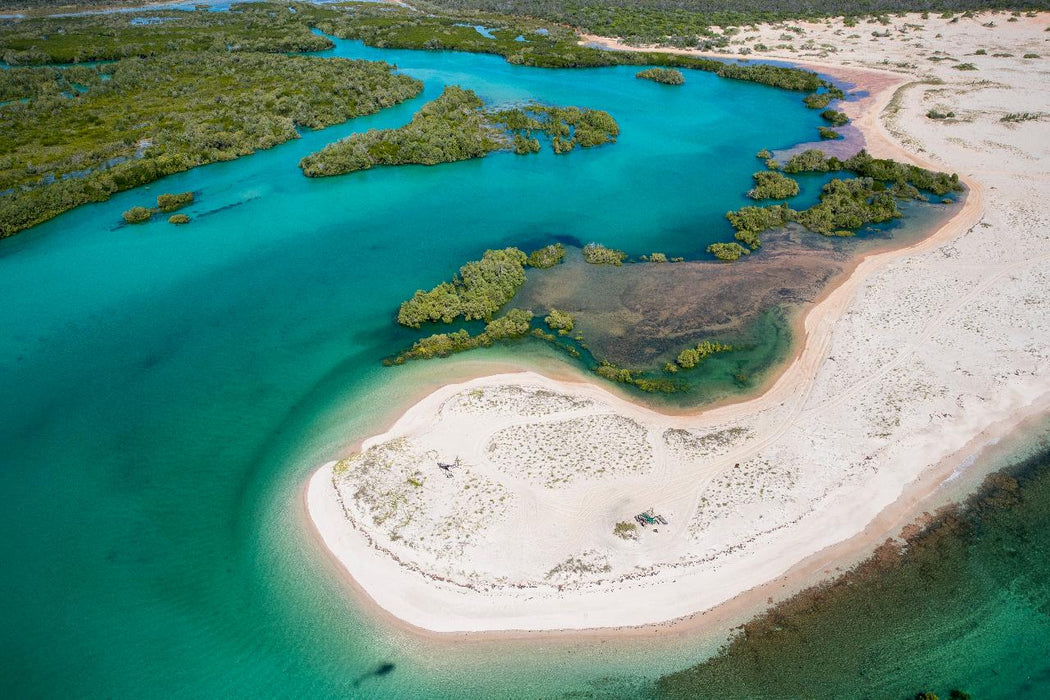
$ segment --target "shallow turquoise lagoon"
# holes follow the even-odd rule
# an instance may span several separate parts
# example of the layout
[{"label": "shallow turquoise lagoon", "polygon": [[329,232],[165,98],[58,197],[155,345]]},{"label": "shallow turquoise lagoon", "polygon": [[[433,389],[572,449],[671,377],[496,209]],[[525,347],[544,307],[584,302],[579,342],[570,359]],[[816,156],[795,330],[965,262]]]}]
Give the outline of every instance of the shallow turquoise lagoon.
[{"label": "shallow turquoise lagoon", "polygon": [[[658,673],[683,667],[699,653],[693,641],[636,649],[591,642],[514,646],[487,644],[455,649],[391,630],[356,609],[338,572],[320,554],[302,514],[301,487],[314,465],[343,454],[350,444],[449,373],[470,371],[461,364],[381,368],[380,359],[414,338],[392,323],[397,303],[418,287],[431,286],[489,247],[596,241],[638,254],[657,251],[697,258],[709,242],[730,236],[723,213],[744,203],[757,151],[811,140],[820,119],[792,93],[689,71],[683,89],[634,79],[635,69],[547,70],[516,67],[492,56],[376,50],[342,41],[332,55],[385,59],[427,82],[424,94],[408,103],[240,160],[202,167],[76,210],[0,244],[0,482],[6,505],[0,512],[0,558],[3,562],[3,624],[0,633],[0,684],[5,696],[312,695],[499,697],[585,690],[624,695]],[[384,169],[313,181],[300,175],[297,160],[332,140],[365,129],[399,126],[448,83],[470,87],[491,103],[532,100],[607,109],[624,131],[617,145],[560,156],[497,154],[483,160],[439,166]],[[189,226],[120,224],[123,209],[150,204],[158,193],[195,191]],[[542,349],[531,349],[534,362],[559,362]],[[497,349],[477,357],[500,360],[515,350]],[[798,202],[815,201],[815,185]]]}]

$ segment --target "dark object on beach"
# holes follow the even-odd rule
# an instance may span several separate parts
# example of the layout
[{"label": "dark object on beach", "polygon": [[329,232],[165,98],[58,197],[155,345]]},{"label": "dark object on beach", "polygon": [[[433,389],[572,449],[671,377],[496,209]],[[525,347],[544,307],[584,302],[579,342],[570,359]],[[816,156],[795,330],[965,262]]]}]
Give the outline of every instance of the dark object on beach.
[{"label": "dark object on beach", "polygon": [[444,463],[438,462],[438,467],[444,471],[447,478],[453,478],[453,475],[451,471],[454,468],[459,468],[461,465],[461,461],[458,455],[453,463]]}]

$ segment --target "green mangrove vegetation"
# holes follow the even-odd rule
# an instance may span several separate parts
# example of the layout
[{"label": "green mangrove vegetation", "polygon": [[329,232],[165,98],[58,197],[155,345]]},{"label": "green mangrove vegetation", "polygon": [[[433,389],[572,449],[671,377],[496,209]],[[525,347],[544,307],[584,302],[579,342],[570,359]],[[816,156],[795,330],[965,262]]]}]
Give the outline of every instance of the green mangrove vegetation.
[{"label": "green mangrove vegetation", "polygon": [[[469,26],[477,17],[357,3],[325,6],[260,2],[233,5],[228,12],[152,9],[145,20],[132,12],[0,19],[0,53],[12,69],[0,71],[1,147],[7,156],[0,164],[0,236],[10,235],[83,203],[103,200],[115,193],[197,165],[233,158],[297,137],[296,127],[319,128],[382,109],[419,93],[420,83],[380,65],[287,54],[331,48],[331,40],[310,30],[317,28],[344,38],[359,38],[374,46],[472,51],[498,54],[520,65],[563,66],[654,65],[708,71],[721,76],[811,93],[827,85],[813,72],[788,67],[731,63],[703,58],[643,52],[610,52],[580,45],[573,29],[525,17],[484,15],[490,39]],[[541,127],[513,130],[507,146],[522,154],[539,151],[538,132],[546,133],[556,154],[614,141],[619,129],[607,114],[593,111],[533,106],[520,109]],[[426,152],[413,154],[399,142],[346,143],[304,158],[303,171],[315,175],[386,162],[430,162],[491,148],[496,139],[478,134],[475,141],[413,144]],[[21,67],[112,60],[104,65]]]},{"label": "green mangrove vegetation", "polygon": [[[608,51],[581,45],[573,28],[530,19],[539,15],[528,13],[515,17],[502,13],[498,7],[487,8],[492,14],[466,15],[462,12],[447,13],[448,8],[457,11],[463,9],[444,2],[430,5],[439,12],[426,12],[404,7],[359,3],[344,7],[339,11],[325,9],[315,13],[314,24],[324,32],[342,38],[362,40],[370,46],[396,48],[469,51],[503,56],[508,62],[520,65],[561,68],[624,65],[653,65],[674,68],[688,68],[714,73],[722,77],[759,83],[796,91],[813,92],[824,84],[815,73],[802,69],[762,64],[739,64],[698,57],[651,52]],[[482,22],[491,38],[479,34],[472,25]]]},{"label": "green mangrove vegetation", "polygon": [[496,341],[523,337],[529,334],[533,315],[530,311],[518,309],[510,309],[505,315],[494,319],[487,323],[483,332],[472,337],[467,330],[461,330],[450,333],[434,334],[416,341],[411,348],[384,362],[387,365],[400,365],[411,360],[445,357],[457,353],[490,346]]},{"label": "green mangrove vegetation", "polygon": [[[383,165],[419,164],[430,165],[482,157],[491,152],[511,147],[520,155],[538,152],[540,145],[533,132],[549,135],[554,153],[567,153],[578,146],[586,148],[613,142],[620,131],[617,123],[606,111],[534,104],[511,109],[485,110],[482,102],[473,91],[456,86],[447,86],[439,97],[423,106],[406,125],[395,129],[373,130],[333,143],[301,160],[300,167],[309,178],[344,174]],[[507,132],[513,133],[513,140],[508,140]]]},{"label": "green mangrove vegetation", "polygon": [[527,263],[529,267],[540,269],[544,269],[551,268],[563,261],[565,254],[565,249],[562,243],[555,243],[543,247],[528,254]]},{"label": "green mangrove vegetation", "polygon": [[806,106],[812,109],[826,109],[832,100],[832,95],[826,91],[822,93],[813,93],[803,98],[803,101]]},{"label": "green mangrove vegetation", "polygon": [[394,74],[388,64],[343,59],[228,52],[168,53],[148,58],[126,58],[106,66],[79,67],[75,82],[90,84],[88,91],[65,96],[52,94],[47,85],[56,78],[54,68],[19,69],[22,77],[38,71],[40,77],[18,78],[24,86],[44,86],[27,101],[0,109],[0,237],[9,236],[83,203],[105,200],[114,194],[202,164],[231,159],[298,137],[297,126],[320,128],[389,107],[417,94],[422,85],[412,78]]},{"label": "green mangrove vegetation", "polygon": [[849,121],[848,116],[843,112],[832,109],[827,109],[822,112],[820,116],[834,126],[845,126]]},{"label": "green mangrove vegetation", "polygon": [[747,194],[749,198],[757,200],[766,199],[786,199],[796,196],[799,192],[799,184],[793,179],[785,176],[775,171],[763,171],[752,174],[756,184]]},{"label": "green mangrove vegetation", "polygon": [[542,133],[549,137],[555,153],[567,153],[577,146],[588,148],[614,142],[621,131],[613,116],[603,110],[583,109],[576,107],[559,107],[532,103],[521,107],[490,111],[487,116],[490,122],[514,134],[513,146],[516,153],[523,154],[539,151],[539,142],[533,137],[533,133]]},{"label": "green mangrove vegetation", "polygon": [[900,187],[908,185],[941,196],[954,192],[961,192],[963,187],[957,174],[931,171],[914,165],[902,163],[889,159],[874,158],[864,150],[845,160],[841,160],[833,156],[828,156],[820,149],[810,149],[791,157],[783,167],[784,172],[790,173],[847,171],[863,177],[869,177],[882,182],[894,184]]},{"label": "green mangrove vegetation", "polygon": [[636,78],[648,80],[668,85],[682,85],[686,82],[684,75],[680,70],[674,69],[654,67],[640,71],[636,74]]},{"label": "green mangrove vegetation", "polygon": [[[156,207],[135,206],[123,212],[122,217],[126,224],[142,223],[151,219],[153,215],[160,212],[171,213],[193,202],[195,195],[191,192],[175,194],[162,194],[157,197],[157,203]],[[188,223],[189,219],[186,215],[176,215],[168,219],[170,223]]]},{"label": "green mangrove vegetation", "polygon": [[[761,246],[760,233],[795,221],[811,231],[830,236],[851,236],[858,229],[867,224],[883,222],[901,216],[897,199],[925,199],[924,190],[940,196],[963,190],[957,175],[930,171],[916,166],[885,159],[876,159],[863,150],[846,160],[830,157],[818,149],[811,149],[792,156],[783,167],[783,172],[794,173],[817,172],[850,172],[858,177],[847,179],[835,178],[823,186],[818,204],[798,212],[785,205],[758,207],[750,206],[725,214],[736,233],[735,238],[753,250]],[[709,251],[721,259],[736,260],[743,254],[733,243],[717,243],[708,247]],[[783,177],[780,173],[769,172],[770,180],[774,177]]]},{"label": "green mangrove vegetation", "polygon": [[729,352],[735,349],[732,345],[711,341],[702,341],[694,347],[688,348],[680,352],[675,361],[676,366],[683,369],[693,369],[701,364],[712,355],[719,353]]},{"label": "green mangrove vegetation", "polygon": [[194,196],[193,192],[183,192],[185,193],[172,194],[168,193],[157,196],[157,209],[161,212],[169,213],[190,204],[194,202]]},{"label": "green mangrove vegetation", "polygon": [[642,373],[619,367],[609,362],[602,362],[593,368],[594,373],[606,380],[623,384],[631,385],[646,393],[674,393],[682,391],[686,388],[683,384],[675,382],[665,378],[653,378],[645,376]]},{"label": "green mangrove vegetation", "polygon": [[[148,23],[129,13],[83,14],[0,20],[0,57],[9,65],[28,65],[48,63],[78,63],[134,57],[146,57],[175,52],[251,52],[284,53],[319,51],[333,47],[331,40],[310,31],[311,6],[295,4],[245,3],[232,6],[229,12],[151,10]],[[296,8],[298,12],[289,12],[288,7]]]},{"label": "green mangrove vegetation", "polygon": [[486,250],[481,260],[468,262],[460,268],[459,273],[451,282],[443,282],[429,291],[419,290],[408,300],[402,303],[397,316],[398,324],[418,329],[423,323],[438,322],[450,323],[461,317],[467,321],[486,319],[512,299],[526,279],[524,268],[527,259],[525,254],[517,248],[510,247],[502,250]]},{"label": "green mangrove vegetation", "polygon": [[303,173],[310,178],[343,174],[371,168],[380,165],[419,164],[429,165],[477,158],[505,146],[500,133],[487,122],[481,108],[483,103],[474,92],[457,86],[446,86],[441,95],[421,108],[407,125],[394,129],[372,130],[329,144],[320,151],[304,157],[299,163]]},{"label": "green mangrove vegetation", "polygon": [[152,209],[141,206],[135,206],[123,212],[122,217],[125,222],[129,224],[142,223],[148,221],[154,213]]},{"label": "green mangrove vegetation", "polygon": [[706,250],[720,260],[727,261],[734,261],[743,256],[750,254],[750,250],[735,242],[716,242],[708,246]]},{"label": "green mangrove vegetation", "polygon": [[[834,0],[792,0],[774,3],[762,0],[428,0],[426,7],[462,13],[483,12],[515,15],[525,18],[541,18],[603,36],[619,37],[638,45],[657,43],[685,48],[716,49],[728,46],[735,29],[766,22],[848,16],[847,26],[855,26],[859,17],[911,11],[920,12],[930,10],[932,6],[927,0],[866,0],[846,6]],[[948,8],[959,12],[996,6],[986,0],[949,0],[946,4],[936,4],[937,9]],[[1039,0],[1019,0],[1006,6],[1019,9],[1045,7]]]},{"label": "green mangrove vegetation", "polygon": [[621,266],[627,257],[627,254],[623,251],[606,247],[600,244],[594,243],[589,243],[583,247],[582,252],[585,261],[590,264]]},{"label": "green mangrove vegetation", "polygon": [[573,314],[554,309],[550,309],[549,313],[543,320],[550,329],[558,331],[558,335],[568,335],[573,330],[575,320]]},{"label": "green mangrove vegetation", "polygon": [[880,183],[867,177],[846,180],[834,179],[825,185],[820,196],[820,203],[795,214],[793,219],[810,230],[824,235],[851,236],[854,231],[869,223],[881,223],[901,216],[895,197]]},{"label": "green mangrove vegetation", "polygon": [[843,135],[831,128],[823,126],[819,126],[818,131],[820,138],[824,140],[834,140],[843,138]]}]

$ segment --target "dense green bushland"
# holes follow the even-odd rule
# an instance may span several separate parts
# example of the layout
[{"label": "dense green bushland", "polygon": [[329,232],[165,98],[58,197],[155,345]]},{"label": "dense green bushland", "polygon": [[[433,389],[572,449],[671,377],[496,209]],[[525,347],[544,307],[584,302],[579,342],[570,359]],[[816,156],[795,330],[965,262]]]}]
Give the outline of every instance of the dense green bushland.
[{"label": "dense green bushland", "polygon": [[964,11],[990,8],[1003,9],[1047,9],[1046,0],[872,0],[861,0],[846,6],[835,0],[784,0],[775,4],[764,0],[419,0],[417,6],[460,12],[484,11],[552,20],[599,35],[622,37],[636,43],[660,42],[685,47],[717,47],[722,36],[714,33],[711,27],[737,27],[771,21],[848,15],[856,17],[910,11]]},{"label": "dense green bushland", "polygon": [[825,185],[820,197],[820,203],[795,214],[794,220],[812,231],[826,235],[847,235],[867,224],[884,222],[902,216],[895,198],[878,183],[870,178],[865,177],[845,180],[833,179]]},{"label": "dense green bushland", "polygon": [[[800,91],[815,91],[824,84],[812,71],[764,64],[745,65],[689,56],[680,56],[650,52],[625,52],[607,51],[579,45],[575,32],[568,28],[527,18],[493,14],[474,16],[431,14],[387,6],[373,6],[363,3],[347,8],[344,12],[320,11],[314,22],[320,30],[341,38],[360,39],[370,46],[397,48],[456,50],[500,55],[513,64],[543,67],[591,67],[621,65],[659,65],[677,68],[689,68],[711,72],[723,77],[760,83]],[[485,25],[494,38],[485,38],[470,25],[476,23]]]},{"label": "dense green bushland", "polygon": [[0,101],[23,100],[44,96],[58,97],[63,96],[71,96],[81,91],[87,91],[103,82],[99,71],[85,66],[71,66],[64,68],[32,68],[16,67],[0,71]]},{"label": "dense green bushland", "polygon": [[480,261],[468,262],[460,268],[459,273],[451,282],[444,282],[428,291],[418,290],[412,298],[402,303],[397,318],[399,324],[418,329],[423,323],[440,321],[448,324],[461,317],[468,321],[491,318],[492,314],[512,299],[526,279],[524,268],[527,258],[519,249],[513,247],[500,250],[487,250]]},{"label": "dense green bushland", "polygon": [[656,82],[669,85],[681,85],[685,83],[685,78],[681,70],[655,67],[643,70],[636,74],[637,78],[650,80]]},{"label": "dense green bushland", "polygon": [[[298,137],[296,126],[319,128],[388,107],[417,94],[422,84],[406,76],[394,75],[390,65],[372,62],[248,53],[201,52],[167,54],[146,59],[132,58],[96,68],[77,68],[98,75],[104,70],[110,79],[93,82],[87,92],[64,96],[45,92],[23,103],[7,105],[0,112],[0,188],[0,227],[0,236],[8,236],[81,204],[106,199],[114,193],[154,181],[160,177],[211,162],[227,160]],[[25,79],[26,85],[40,85],[53,78],[55,68],[19,70],[40,72],[44,79]]]},{"label": "dense green bushland", "polygon": [[756,184],[754,188],[747,193],[748,197],[755,200],[766,199],[785,199],[796,196],[799,192],[799,184],[793,179],[785,176],[775,171],[762,171],[754,174],[753,178]]},{"label": "dense green bushland", "polygon": [[493,151],[510,147],[520,155],[539,151],[540,145],[532,135],[536,132],[548,135],[555,153],[567,153],[578,146],[591,147],[615,141],[620,129],[614,119],[605,111],[534,104],[506,110],[484,110],[482,102],[474,92],[457,86],[447,86],[439,97],[427,104],[416,113],[409,124],[395,129],[373,130],[333,143],[301,160],[300,165],[305,175],[315,177],[338,175],[382,165],[415,164],[431,165],[482,157]]},{"label": "dense green bushland", "polygon": [[964,190],[957,175],[927,170],[917,166],[898,162],[891,159],[882,159],[874,158],[864,150],[845,160],[827,156],[824,152],[818,149],[811,149],[791,157],[783,168],[786,173],[849,171],[857,175],[900,186],[909,185],[920,190],[926,190],[939,196]]},{"label": "dense green bushland", "polygon": [[[931,171],[887,159],[875,159],[863,150],[846,160],[828,156],[818,149],[810,149],[791,157],[783,168],[785,172],[849,172],[859,176],[852,179],[833,179],[823,187],[819,203],[805,210],[795,211],[784,205],[764,207],[745,207],[725,214],[736,233],[736,239],[753,249],[760,247],[760,232],[794,221],[822,235],[847,236],[866,224],[883,222],[901,216],[897,199],[926,199],[921,191],[928,191],[940,196],[963,189],[957,175]],[[719,243],[707,249],[721,259],[738,259],[742,253],[730,243]],[[770,178],[783,176],[776,172],[769,172]]]},{"label": "dense green bushland", "polygon": [[430,165],[480,157],[505,145],[500,132],[488,123],[481,109],[483,103],[474,92],[455,86],[447,86],[439,97],[423,106],[406,125],[395,129],[371,130],[328,145],[323,149],[302,159],[300,165],[305,175],[312,177],[337,175],[370,168],[379,165],[416,164]]},{"label": "dense green bushland", "polygon": [[[331,41],[310,31],[309,22],[314,13],[309,6],[256,3],[236,5],[228,12],[157,10],[148,12],[148,23],[140,24],[143,20],[130,13],[98,14],[6,20],[0,20],[0,55],[7,64],[18,65],[49,63],[68,63],[150,56],[175,52],[306,52],[331,48]],[[301,11],[290,13],[289,6]]]}]

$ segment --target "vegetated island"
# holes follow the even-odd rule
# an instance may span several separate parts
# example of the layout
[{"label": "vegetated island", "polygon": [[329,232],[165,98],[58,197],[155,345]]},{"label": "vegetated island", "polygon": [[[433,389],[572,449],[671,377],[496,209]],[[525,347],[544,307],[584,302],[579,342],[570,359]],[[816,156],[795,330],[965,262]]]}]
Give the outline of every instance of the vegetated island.
[{"label": "vegetated island", "polygon": [[[831,172],[847,172],[858,176],[850,179],[835,178],[822,187],[819,203],[801,211],[792,210],[788,205],[752,206],[729,212],[725,216],[736,231],[735,238],[739,243],[716,243],[708,246],[708,252],[723,260],[735,260],[760,247],[763,231],[795,222],[814,232],[829,236],[850,236],[867,224],[883,222],[902,216],[896,200],[903,199],[927,200],[926,191],[940,197],[963,190],[958,175],[932,171],[887,159],[876,159],[863,150],[845,160],[830,156],[818,149],[810,149],[791,157],[783,167],[784,173]],[[792,180],[777,172],[755,173],[756,187],[748,194],[754,198],[778,198],[792,189],[784,181]]]},{"label": "vegetated island", "polygon": [[[122,217],[126,224],[142,223],[151,219],[153,215],[159,212],[168,213],[174,212],[194,202],[194,192],[185,192],[176,194],[162,194],[157,197],[157,206],[152,208],[141,206],[135,206],[123,212]],[[169,218],[170,223],[188,223],[189,218],[184,215],[176,215]]]},{"label": "vegetated island", "polygon": [[685,84],[685,76],[680,70],[668,68],[655,67],[640,71],[636,74],[636,78],[644,79],[663,84],[676,86]]},{"label": "vegetated island", "polygon": [[333,143],[301,160],[300,167],[309,178],[344,174],[383,165],[416,164],[431,165],[483,157],[492,151],[510,149],[520,155],[538,152],[541,146],[536,134],[546,134],[555,153],[566,153],[578,147],[587,148],[614,142],[619,133],[619,126],[608,113],[600,110],[556,107],[533,104],[510,109],[484,109],[482,100],[472,91],[456,86],[447,86],[439,97],[423,106],[407,125],[395,129],[373,130]]}]

